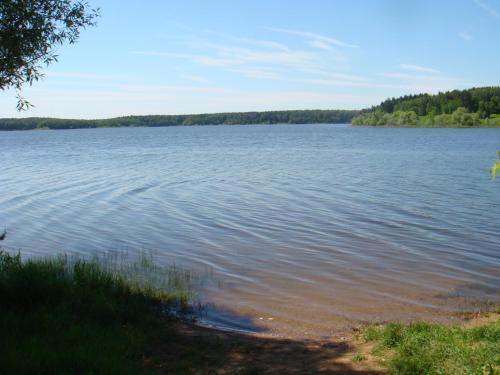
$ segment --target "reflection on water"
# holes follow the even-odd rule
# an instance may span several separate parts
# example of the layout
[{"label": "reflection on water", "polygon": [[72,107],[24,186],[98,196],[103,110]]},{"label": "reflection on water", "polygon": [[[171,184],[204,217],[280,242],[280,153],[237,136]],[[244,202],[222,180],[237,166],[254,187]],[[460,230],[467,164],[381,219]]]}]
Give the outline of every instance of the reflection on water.
[{"label": "reflection on water", "polygon": [[[447,317],[457,309],[467,307],[466,300],[499,300],[500,276],[500,184],[489,177],[490,160],[500,146],[500,129],[393,129],[353,128],[341,125],[299,125],[267,126],[257,125],[84,130],[0,133],[0,228],[5,226],[9,233],[5,246],[33,255],[57,253],[67,249],[87,255],[107,248],[131,252],[153,249],[157,263],[174,263],[192,269],[212,269],[215,279],[204,290],[204,298],[217,306],[207,319],[231,326],[231,313],[226,317],[219,311],[231,311],[254,320],[256,325],[280,332],[303,334],[327,334],[354,321]],[[460,290],[460,303],[439,297]]]}]

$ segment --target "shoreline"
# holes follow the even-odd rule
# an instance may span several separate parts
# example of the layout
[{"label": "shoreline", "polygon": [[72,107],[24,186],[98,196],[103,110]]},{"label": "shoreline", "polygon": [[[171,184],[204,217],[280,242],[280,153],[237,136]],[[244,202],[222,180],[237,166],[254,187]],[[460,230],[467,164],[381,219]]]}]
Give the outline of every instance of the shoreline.
[{"label": "shoreline", "polygon": [[[178,370],[175,364],[175,357],[168,353],[172,350],[185,356],[192,356],[194,350],[197,356],[203,358],[204,373],[211,372],[222,374],[245,373],[272,374],[277,373],[332,373],[355,374],[387,374],[386,358],[377,353],[376,343],[367,339],[368,329],[378,329],[394,323],[367,325],[352,329],[335,337],[310,339],[301,339],[286,337],[279,337],[222,330],[217,328],[202,326],[196,323],[179,321],[174,324],[178,333],[173,349],[170,343],[157,349],[153,355],[156,359],[147,361],[147,367],[169,373]],[[473,329],[500,321],[500,313],[494,312],[465,317],[463,323],[450,325],[449,328]]]},{"label": "shoreline", "polygon": [[408,126],[402,125],[358,125],[347,123],[313,122],[315,123],[262,123],[220,124],[200,124],[178,125],[164,125],[158,126],[154,125],[150,126],[140,125],[114,126],[79,127],[69,128],[56,128],[44,127],[25,129],[2,129],[0,126],[0,133],[3,132],[7,133],[14,132],[62,131],[77,130],[117,129],[133,129],[156,128],[204,127],[233,126],[237,127],[242,126],[279,126],[312,125],[338,126],[339,125],[346,126],[353,128],[374,128],[397,129],[499,129],[500,125],[486,125],[468,126],[442,125],[438,126],[432,125],[412,125]]},{"label": "shoreline", "polygon": [[107,126],[83,127],[60,128],[40,127],[25,129],[4,129],[0,127],[0,133],[21,132],[58,131],[81,130],[114,129],[133,129],[156,128],[170,128],[193,127],[204,127],[233,126],[237,127],[242,126],[278,126],[313,125],[337,126],[340,125],[352,128],[374,128],[397,129],[482,129],[499,129],[500,125],[479,125],[471,126],[449,125],[407,125],[357,125],[350,123],[341,123],[319,122],[308,123],[304,122],[305,123],[243,123],[233,124],[229,123],[199,124],[161,125],[150,125],[152,126],[144,125]]},{"label": "shoreline", "polygon": [[[319,373],[368,374],[382,374],[402,366],[406,373],[429,373],[421,369],[433,369],[435,373],[452,374],[458,360],[463,371],[475,373],[478,369],[491,368],[493,374],[500,366],[496,353],[500,331],[499,311],[469,316],[466,323],[449,326],[421,322],[404,325],[392,322],[387,324],[360,326],[341,334],[319,339],[271,337],[245,333],[223,331],[180,320],[188,313],[189,285],[168,291],[168,279],[159,284],[152,283],[154,272],[164,273],[165,269],[159,269],[146,258],[128,268],[126,263],[113,264],[109,258],[86,261],[64,257],[22,261],[20,256],[0,252],[0,324],[3,328],[0,345],[6,349],[0,352],[0,373],[137,373],[148,372],[174,374],[314,374]],[[192,281],[191,275],[175,268],[168,278]],[[173,318],[169,313],[176,312]]]},{"label": "shoreline", "polygon": [[[268,326],[262,326],[262,330],[253,330],[221,325],[195,317],[181,320],[184,324],[190,324],[201,329],[207,329],[230,334],[232,333],[267,339],[276,338],[274,339],[297,340],[325,341],[348,337],[354,333],[365,330],[370,327],[381,326],[394,323],[405,325],[409,325],[421,323],[440,325],[447,327],[462,326],[469,327],[480,322],[487,322],[491,316],[500,318],[500,302],[488,304],[486,309],[479,308],[474,311],[459,311],[448,314],[436,312],[435,318],[423,318],[419,317],[394,319],[376,320],[372,321],[364,320],[352,320],[347,324],[338,325],[334,322],[331,323],[331,329],[327,332],[320,334],[316,332],[310,332],[292,331],[284,329],[273,329]],[[484,306],[482,303],[477,306]]]},{"label": "shoreline", "polygon": [[309,126],[321,125],[328,126],[347,126],[351,127],[354,125],[347,123],[324,123],[318,122],[320,123],[252,123],[230,124],[200,124],[178,125],[147,126],[142,125],[120,126],[109,126],[87,127],[63,128],[47,128],[49,127],[26,129],[12,129],[14,130],[0,128],[0,132],[8,133],[13,132],[26,132],[49,131],[61,131],[84,130],[113,129],[136,129],[159,128],[180,128],[203,127],[212,127],[227,126],[231,127],[254,126],[298,126],[302,125]]},{"label": "shoreline", "polygon": [[495,129],[500,128],[500,125],[479,125],[471,126],[449,125],[438,125],[440,126],[432,125],[374,125],[360,125],[350,124],[351,127],[356,128],[403,128],[407,129],[411,128],[440,129]]}]

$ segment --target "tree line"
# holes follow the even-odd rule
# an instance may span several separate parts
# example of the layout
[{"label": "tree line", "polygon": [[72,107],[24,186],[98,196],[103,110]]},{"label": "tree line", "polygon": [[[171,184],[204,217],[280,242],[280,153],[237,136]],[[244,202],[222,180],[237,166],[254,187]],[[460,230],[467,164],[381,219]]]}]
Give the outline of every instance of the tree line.
[{"label": "tree line", "polygon": [[486,126],[500,126],[500,87],[483,87],[464,90],[455,90],[434,95],[427,94],[409,95],[398,98],[391,98],[384,101],[380,104],[369,109],[361,111],[359,115],[354,117],[352,121],[353,125],[369,125],[373,126],[382,125],[409,126],[454,126],[463,127]]},{"label": "tree line", "polygon": [[76,119],[38,118],[10,118],[0,119],[0,130],[24,130],[47,129],[67,129],[113,127],[155,127],[201,125],[220,125],[257,124],[302,124],[325,123],[350,123],[352,119],[360,111],[350,110],[294,110],[289,111],[246,112],[234,113],[197,114],[189,115],[161,115],[139,116],[130,116],[105,119],[84,120]]}]

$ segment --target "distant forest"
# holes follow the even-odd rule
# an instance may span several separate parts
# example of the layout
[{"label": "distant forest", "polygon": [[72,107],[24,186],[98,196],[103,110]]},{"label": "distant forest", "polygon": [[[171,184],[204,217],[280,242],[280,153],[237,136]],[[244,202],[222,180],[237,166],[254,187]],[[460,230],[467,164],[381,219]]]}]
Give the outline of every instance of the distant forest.
[{"label": "distant forest", "polygon": [[434,95],[427,94],[409,95],[398,98],[391,98],[374,107],[360,111],[352,110],[305,110],[225,113],[181,115],[130,116],[105,119],[84,120],[74,119],[39,118],[0,119],[0,130],[72,129],[110,127],[152,127],[206,125],[275,124],[309,124],[320,123],[327,124],[350,123],[354,125],[373,126],[428,127],[500,127],[500,87],[484,87],[464,90],[455,90]]},{"label": "distant forest", "polygon": [[41,118],[0,119],[0,130],[24,130],[47,129],[67,129],[113,127],[155,127],[201,125],[215,125],[262,124],[302,124],[325,123],[350,123],[353,117],[361,112],[352,110],[295,110],[291,111],[279,111],[255,112],[202,114],[188,115],[162,115],[140,116],[130,116],[106,119],[87,120],[71,119]]},{"label": "distant forest", "polygon": [[379,105],[363,111],[351,121],[353,125],[363,125],[378,126],[389,125],[393,126],[452,127],[495,127],[500,126],[500,87],[483,87],[464,90],[455,90],[434,95],[425,94],[402,96],[404,97],[387,99]]}]

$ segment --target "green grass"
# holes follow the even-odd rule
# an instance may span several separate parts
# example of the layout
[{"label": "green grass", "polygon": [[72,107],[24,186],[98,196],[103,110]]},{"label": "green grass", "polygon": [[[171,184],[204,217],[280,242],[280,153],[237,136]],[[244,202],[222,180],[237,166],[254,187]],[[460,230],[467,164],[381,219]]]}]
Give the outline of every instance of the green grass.
[{"label": "green grass", "polygon": [[[132,262],[120,253],[110,253],[88,260],[67,256],[50,259],[22,260],[19,255],[11,255],[0,251],[0,374],[136,374],[151,371],[160,363],[177,373],[207,373],[206,369],[223,365],[230,354],[216,348],[217,336],[207,346],[204,342],[180,335],[165,313],[169,311],[185,311],[193,297],[192,286],[199,282],[198,276],[175,267],[158,267],[150,257],[144,255]],[[366,338],[376,343],[375,354],[381,357],[390,372],[397,374],[500,374],[500,320],[479,327],[468,328],[420,323],[409,325],[391,324],[366,330]],[[352,362],[362,362],[367,359],[361,352],[352,357]],[[158,348],[162,348],[163,359],[159,357]]]},{"label": "green grass", "polygon": [[494,162],[493,166],[491,168],[491,174],[494,180],[498,174],[499,176],[500,174],[500,151],[497,151],[497,158],[498,160]]},{"label": "green grass", "polygon": [[448,326],[425,323],[415,323],[407,326],[395,323],[391,323],[380,327],[369,328],[366,333],[366,340],[376,342],[374,351],[376,355],[383,359],[390,373],[397,374],[457,374],[476,374],[487,375],[500,374],[500,320],[474,328],[467,328],[456,326]]},{"label": "green grass", "polygon": [[491,174],[493,178],[496,178],[497,175],[500,175],[500,161],[496,161],[491,168]]},{"label": "green grass", "polygon": [[0,251],[0,373],[5,374],[54,374],[83,373],[130,374],[145,372],[143,364],[157,344],[169,336],[170,330],[164,311],[173,308],[186,307],[190,294],[186,288],[191,281],[189,274],[176,269],[162,269],[154,266],[152,262],[144,257],[136,263],[116,262],[103,258],[86,261],[64,257],[22,261],[20,255],[14,256]]},{"label": "green grass", "polygon": [[358,353],[354,355],[352,359],[354,363],[355,362],[361,362],[367,359],[366,358],[363,354],[362,354]]}]

